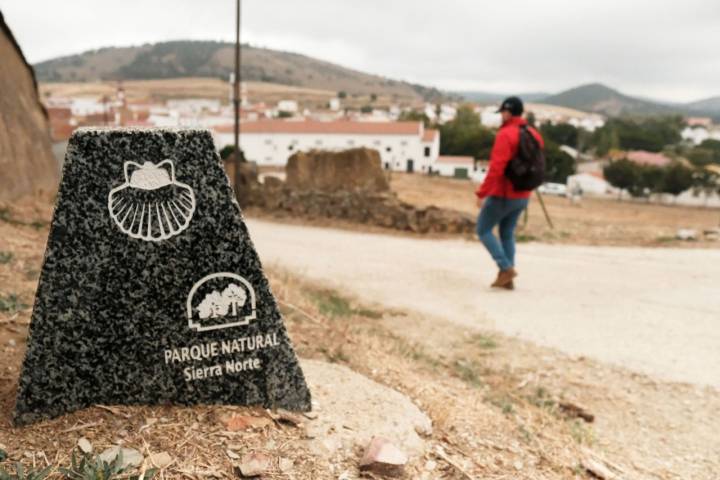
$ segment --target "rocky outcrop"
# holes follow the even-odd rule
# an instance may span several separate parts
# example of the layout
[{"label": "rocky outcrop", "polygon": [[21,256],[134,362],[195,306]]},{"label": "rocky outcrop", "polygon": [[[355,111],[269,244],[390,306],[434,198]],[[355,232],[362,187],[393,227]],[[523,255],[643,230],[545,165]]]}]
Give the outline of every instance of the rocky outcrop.
[{"label": "rocky outcrop", "polygon": [[297,152],[290,157],[286,168],[287,182],[288,187],[297,190],[311,190],[327,192],[360,190],[372,192],[382,192],[389,191],[389,185],[382,169],[380,155],[376,150],[364,148],[355,148],[342,151],[323,151]]},{"label": "rocky outcrop", "polygon": [[39,190],[54,192],[57,187],[58,167],[52,153],[47,115],[39,100],[37,86],[33,71],[25,59],[0,11],[0,82],[0,172],[0,201],[8,201]]}]

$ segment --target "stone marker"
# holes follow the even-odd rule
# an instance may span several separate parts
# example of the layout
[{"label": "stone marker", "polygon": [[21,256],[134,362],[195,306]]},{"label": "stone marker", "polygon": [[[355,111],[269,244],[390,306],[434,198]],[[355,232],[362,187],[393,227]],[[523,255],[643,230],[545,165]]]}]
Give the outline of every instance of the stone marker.
[{"label": "stone marker", "polygon": [[310,395],[274,299],[208,130],[136,130],[80,129],[69,141],[62,179],[33,310],[28,347],[18,390],[15,421],[18,426],[96,404],[221,404],[250,405],[306,411],[311,408]]}]

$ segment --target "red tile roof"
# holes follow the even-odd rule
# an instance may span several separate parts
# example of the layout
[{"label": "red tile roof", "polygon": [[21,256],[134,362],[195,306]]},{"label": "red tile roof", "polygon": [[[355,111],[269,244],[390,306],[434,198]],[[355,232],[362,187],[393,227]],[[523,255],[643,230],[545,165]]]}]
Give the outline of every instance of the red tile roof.
[{"label": "red tile roof", "polygon": [[[421,122],[368,122],[334,121],[325,122],[308,120],[300,121],[290,121],[274,119],[242,122],[240,128],[241,133],[277,133],[300,134],[356,134],[379,135],[420,135]],[[233,133],[233,125],[219,125],[214,128],[217,133]]]},{"label": "red tile roof", "polygon": [[422,141],[425,142],[433,142],[437,136],[438,132],[438,130],[434,129],[425,129]]},{"label": "red tile roof", "polygon": [[644,151],[628,151],[627,156],[628,160],[640,164],[646,165],[661,166],[665,166],[673,161],[668,157],[659,153],[656,153]]},{"label": "red tile roof", "polygon": [[439,156],[437,160],[438,163],[453,164],[459,164],[473,166],[474,164],[474,158],[471,156]]}]

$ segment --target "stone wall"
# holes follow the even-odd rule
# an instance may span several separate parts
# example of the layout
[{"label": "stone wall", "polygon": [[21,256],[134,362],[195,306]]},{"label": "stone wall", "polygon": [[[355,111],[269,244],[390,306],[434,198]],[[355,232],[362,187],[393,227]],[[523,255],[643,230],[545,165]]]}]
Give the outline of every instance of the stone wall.
[{"label": "stone wall", "polygon": [[57,187],[58,167],[52,153],[48,119],[45,111],[40,103],[33,70],[27,63],[0,11],[0,83],[0,173],[0,201],[13,200],[23,195],[33,193],[40,190],[54,193]]},{"label": "stone wall", "polygon": [[251,190],[249,204],[271,214],[314,219],[336,219],[361,224],[419,233],[441,233],[472,234],[475,229],[474,218],[460,212],[433,207],[419,208],[399,200],[394,194],[363,191],[363,190],[329,192],[313,190],[294,190],[276,178],[268,177],[264,184],[257,184]]}]

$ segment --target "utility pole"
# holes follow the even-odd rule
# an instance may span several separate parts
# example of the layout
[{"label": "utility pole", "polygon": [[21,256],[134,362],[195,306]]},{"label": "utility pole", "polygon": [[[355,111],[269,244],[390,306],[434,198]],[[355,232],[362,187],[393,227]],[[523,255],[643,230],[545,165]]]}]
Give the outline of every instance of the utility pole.
[{"label": "utility pole", "polygon": [[241,187],[241,180],[240,167],[241,161],[239,141],[240,125],[240,48],[240,22],[241,0],[236,0],[236,31],[235,54],[234,98],[233,97],[234,109],[234,161],[235,173],[234,177],[235,193],[238,197]]}]

